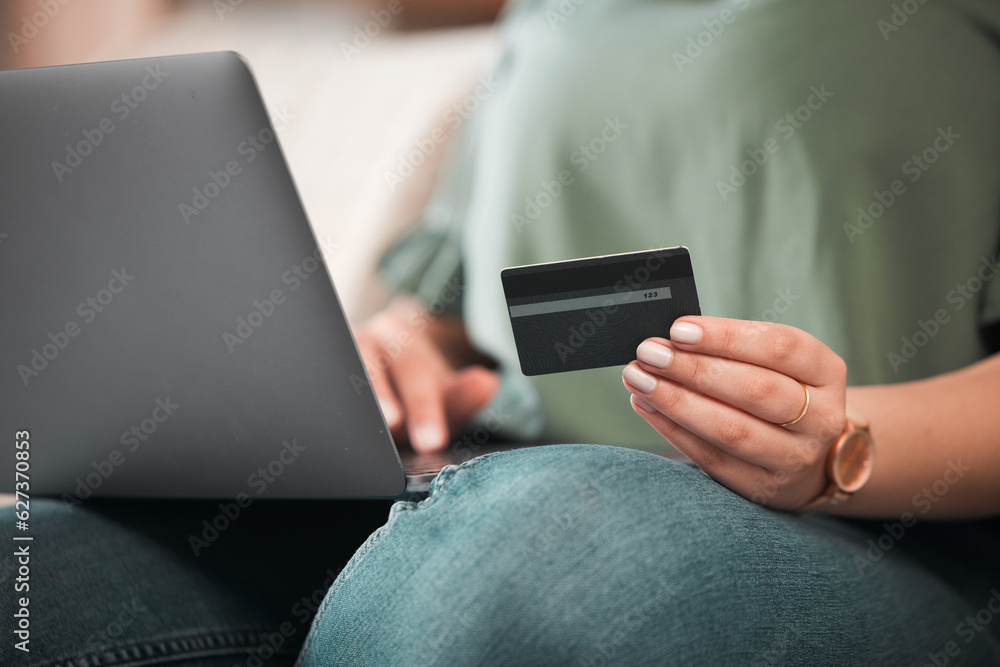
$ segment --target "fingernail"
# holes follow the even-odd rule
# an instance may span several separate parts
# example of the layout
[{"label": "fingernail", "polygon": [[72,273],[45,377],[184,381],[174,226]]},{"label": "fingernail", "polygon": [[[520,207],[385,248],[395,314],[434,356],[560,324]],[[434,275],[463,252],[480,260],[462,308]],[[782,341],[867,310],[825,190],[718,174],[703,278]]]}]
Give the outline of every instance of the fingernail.
[{"label": "fingernail", "polygon": [[395,405],[379,398],[379,405],[385,420],[389,426],[395,425],[398,421],[400,417],[399,412]]},{"label": "fingernail", "polygon": [[655,377],[635,366],[629,365],[623,370],[623,377],[625,381],[641,392],[647,394],[655,389],[657,382]]},{"label": "fingernail", "polygon": [[649,403],[642,398],[635,395],[631,395],[631,401],[643,410],[650,413],[654,413],[658,411]]},{"label": "fingernail", "polygon": [[677,342],[691,344],[700,342],[703,332],[700,326],[687,322],[675,322],[670,329],[670,339]]},{"label": "fingernail", "polygon": [[443,443],[445,438],[445,433],[435,424],[429,423],[418,426],[414,434],[415,445],[421,449],[435,449],[440,447]]},{"label": "fingernail", "polygon": [[661,368],[667,367],[671,362],[673,357],[673,353],[671,349],[652,341],[643,341],[637,348],[637,359],[643,362]]}]

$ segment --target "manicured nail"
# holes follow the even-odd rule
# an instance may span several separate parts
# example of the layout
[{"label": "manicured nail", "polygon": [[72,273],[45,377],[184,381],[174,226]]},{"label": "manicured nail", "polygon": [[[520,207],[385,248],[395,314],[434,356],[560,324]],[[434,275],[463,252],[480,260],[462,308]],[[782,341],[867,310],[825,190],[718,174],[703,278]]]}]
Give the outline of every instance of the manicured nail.
[{"label": "manicured nail", "polygon": [[694,344],[700,342],[703,332],[700,326],[687,322],[675,322],[670,329],[670,339],[679,343]]},{"label": "manicured nail", "polygon": [[431,423],[427,423],[417,427],[414,436],[415,443],[420,449],[427,450],[439,448],[444,442],[446,435],[436,424]]},{"label": "manicured nail", "polygon": [[380,398],[378,402],[384,418],[389,426],[394,426],[398,421],[400,417],[398,409],[393,404],[383,400]]},{"label": "manicured nail", "polygon": [[655,377],[635,366],[629,365],[623,370],[623,379],[642,393],[648,394],[655,389],[657,382]]},{"label": "manicured nail", "polygon": [[637,348],[637,356],[638,360],[656,367],[663,368],[667,367],[671,362],[673,357],[673,353],[671,349],[652,341],[643,341]]},{"label": "manicured nail", "polygon": [[656,413],[657,411],[652,405],[642,398],[635,395],[631,395],[631,401],[643,410],[650,413]]}]

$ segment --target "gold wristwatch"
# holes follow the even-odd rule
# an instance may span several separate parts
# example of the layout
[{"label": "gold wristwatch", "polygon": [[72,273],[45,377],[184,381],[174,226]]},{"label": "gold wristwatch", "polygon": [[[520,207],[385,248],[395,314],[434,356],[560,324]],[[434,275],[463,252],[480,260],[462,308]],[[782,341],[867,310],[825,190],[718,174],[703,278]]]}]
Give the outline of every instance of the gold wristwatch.
[{"label": "gold wristwatch", "polygon": [[851,407],[847,405],[845,429],[830,448],[825,465],[826,476],[829,483],[825,491],[817,498],[807,503],[795,511],[800,513],[807,512],[827,503],[834,505],[844,502],[865,485],[871,476],[874,458],[874,446],[866,420],[852,411]]}]

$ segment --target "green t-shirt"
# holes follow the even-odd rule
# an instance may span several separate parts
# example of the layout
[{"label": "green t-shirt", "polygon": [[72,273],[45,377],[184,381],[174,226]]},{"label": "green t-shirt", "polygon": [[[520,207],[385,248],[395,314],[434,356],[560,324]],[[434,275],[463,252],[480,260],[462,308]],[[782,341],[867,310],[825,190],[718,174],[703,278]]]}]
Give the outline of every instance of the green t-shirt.
[{"label": "green t-shirt", "polygon": [[894,383],[932,376],[966,366],[990,354],[981,337],[984,326],[1000,322],[997,252],[1000,235],[1000,9],[993,2],[758,2],[741,0],[690,4],[613,2],[556,5],[524,2],[504,21],[504,54],[478,114],[464,129],[451,166],[418,230],[400,242],[383,261],[382,274],[390,283],[444,307],[441,294],[462,293],[447,309],[462,316],[475,344],[499,361],[521,414],[508,409],[510,432],[532,437],[544,422],[545,439],[647,446],[664,440],[631,410],[618,367],[524,379],[518,364],[498,272],[507,266],[678,245],[690,248],[703,314],[780,322],[809,331],[847,360],[850,384]]}]

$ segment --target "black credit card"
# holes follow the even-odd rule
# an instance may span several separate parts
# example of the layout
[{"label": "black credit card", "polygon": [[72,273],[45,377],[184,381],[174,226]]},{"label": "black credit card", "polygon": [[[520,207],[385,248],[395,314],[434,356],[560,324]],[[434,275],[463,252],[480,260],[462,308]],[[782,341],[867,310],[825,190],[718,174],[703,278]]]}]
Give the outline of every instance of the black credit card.
[{"label": "black credit card", "polygon": [[699,315],[700,309],[689,252],[686,247],[669,248],[506,268],[500,273],[522,372],[527,376],[629,364],[636,356],[636,348],[644,339],[655,336],[669,338],[669,329],[676,318],[685,315]]}]

